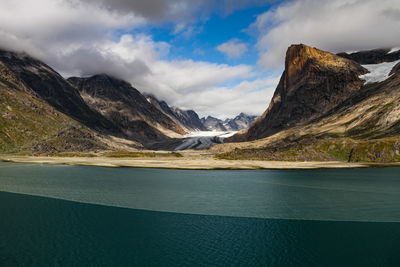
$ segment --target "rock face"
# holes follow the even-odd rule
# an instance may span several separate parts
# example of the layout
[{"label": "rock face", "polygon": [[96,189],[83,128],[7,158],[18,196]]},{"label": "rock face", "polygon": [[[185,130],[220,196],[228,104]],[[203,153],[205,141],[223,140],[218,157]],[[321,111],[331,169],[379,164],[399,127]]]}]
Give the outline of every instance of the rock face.
[{"label": "rock face", "polygon": [[193,110],[183,110],[176,107],[172,107],[171,109],[173,112],[174,117],[184,126],[189,130],[192,131],[205,131],[206,129],[204,125],[202,124],[200,119],[197,113]]},{"label": "rock face", "polygon": [[[62,90],[68,86],[61,80],[61,85],[56,86],[53,93],[48,81],[57,83],[58,76],[54,77],[50,68],[43,70],[45,77],[38,77],[38,80],[31,80],[27,77],[34,79],[37,75],[42,76],[41,69],[46,67],[26,56],[2,51],[0,63],[0,152],[11,153],[20,152],[53,154],[59,152],[78,151],[92,151],[102,149],[107,149],[107,145],[99,139],[99,134],[71,117],[74,115],[86,122],[92,122],[91,118],[77,114],[67,106],[63,106],[69,103],[74,108],[94,114],[84,103],[78,94],[64,95]],[[45,81],[42,89],[48,91],[41,91],[41,81]],[[77,107],[75,102],[69,102],[75,99],[80,106]],[[57,99],[62,96],[71,98],[63,99]],[[35,73],[30,73],[25,68],[29,69]],[[94,118],[102,115],[96,114]],[[53,107],[50,103],[56,103]],[[13,62],[16,57],[20,58]],[[43,100],[41,94],[45,96]],[[6,61],[7,65],[2,62]]]},{"label": "rock face", "polygon": [[363,84],[363,80],[358,77],[368,71],[364,68],[354,61],[314,48],[301,44],[289,46],[286,55],[285,68],[270,104],[265,113],[253,123],[248,130],[232,137],[228,141],[242,141],[260,139],[271,135],[285,129],[300,125],[304,125],[312,121],[321,117],[337,107],[357,92]]},{"label": "rock face", "polygon": [[147,100],[161,111],[168,116],[178,124],[180,124],[182,128],[184,128],[188,131],[205,131],[207,130],[201,121],[198,115],[195,111],[191,110],[183,110],[176,107],[171,107],[164,101],[159,101],[154,95],[147,94],[145,96]]},{"label": "rock face", "polygon": [[239,115],[234,118],[230,118],[223,120],[210,116],[204,117],[200,119],[198,115],[195,111],[191,110],[183,110],[176,107],[171,107],[164,101],[160,101],[154,96],[148,94],[144,96],[148,99],[147,100],[174,120],[184,128],[190,131],[238,131],[247,128],[256,117],[257,116],[250,116],[244,113],[240,113]]},{"label": "rock face", "polygon": [[350,59],[360,64],[377,64],[385,62],[390,62],[395,61],[400,59],[400,50],[391,52],[391,49],[373,49],[375,50],[362,51],[348,54],[346,53],[338,53],[337,55],[345,58]]},{"label": "rock face", "polygon": [[42,62],[31,57],[23,53],[17,53],[0,50],[0,60],[24,85],[30,93],[35,94],[59,111],[67,115],[89,127],[97,131],[116,134],[120,134],[120,129],[110,121],[97,112],[91,109],[85,102],[80,95],[77,89],[74,87],[55,71]]},{"label": "rock face", "polygon": [[227,130],[223,124],[223,121],[217,118],[211,116],[207,116],[207,117],[201,119],[202,122],[205,127],[210,131],[227,131]]},{"label": "rock face", "polygon": [[183,128],[162,112],[146,99],[141,93],[126,82],[107,75],[97,75],[87,78],[82,78],[72,77],[67,80],[76,87],[85,101],[92,109],[97,111],[109,120],[114,122],[122,131],[125,135],[138,141],[147,142],[161,140],[167,138],[167,135],[176,134],[184,134],[185,132]]},{"label": "rock face", "polygon": [[234,118],[228,118],[224,120],[220,120],[220,119],[209,116],[206,118],[202,118],[201,120],[202,122],[209,131],[239,131],[248,128],[251,123],[255,120],[256,116],[254,116],[248,115],[244,113],[240,113],[239,115]]},{"label": "rock face", "polygon": [[227,119],[224,121],[224,125],[227,130],[232,131],[239,131],[248,128],[252,122],[256,119],[256,116],[254,116],[248,115],[244,113],[240,113],[239,115],[232,119]]},{"label": "rock face", "polygon": [[[289,98],[287,93],[282,93],[283,89],[301,90],[302,86],[293,86],[290,77],[290,65],[298,65],[298,61],[291,56],[291,47],[288,52],[285,71],[269,108],[249,129],[231,139],[240,140],[263,138],[250,142],[245,142],[213,147],[217,150],[221,148],[224,153],[218,157],[226,159],[259,159],[266,160],[315,161],[336,160],[354,162],[400,162],[400,63],[385,61],[389,59],[375,57],[371,62],[375,65],[362,65],[370,71],[367,75],[379,77],[381,79],[367,80],[363,69],[354,61],[350,62],[339,60],[339,68],[324,66],[324,72],[315,72],[315,67],[303,69],[302,77],[307,77],[304,82],[301,77],[296,79],[300,81],[293,84],[308,85],[321,85],[313,91],[304,91],[303,98]],[[342,89],[336,88],[342,93],[343,97],[335,96],[334,102],[319,102],[322,106],[317,103],[311,102],[313,109],[319,112],[311,113],[303,113],[303,118],[297,118],[298,122],[291,122],[291,117],[297,115],[290,109],[284,108],[288,103],[303,110],[304,99],[317,99],[331,88],[330,83],[320,84],[322,73],[328,81],[338,80]],[[286,124],[276,128],[273,120],[279,121],[283,118]],[[325,61],[317,63],[318,69],[323,65]],[[361,85],[356,77],[361,77]],[[353,73],[363,74],[358,76]],[[278,107],[278,112],[273,110]],[[386,52],[381,54],[385,57]]]},{"label": "rock face", "polygon": [[137,142],[144,144],[154,141],[168,139],[168,135],[185,134],[185,130],[151,104],[135,89],[125,82],[103,75],[99,75],[89,78],[74,78],[67,80],[46,64],[23,53],[17,53],[6,51],[0,51],[0,80],[2,89],[0,102],[2,115],[0,123],[0,151],[8,151],[31,150],[37,152],[50,153],[64,151],[76,151],[92,149],[105,149],[109,147],[103,142],[108,142],[115,147],[120,145],[113,143],[114,137],[128,139],[125,143],[130,147],[141,147]]}]

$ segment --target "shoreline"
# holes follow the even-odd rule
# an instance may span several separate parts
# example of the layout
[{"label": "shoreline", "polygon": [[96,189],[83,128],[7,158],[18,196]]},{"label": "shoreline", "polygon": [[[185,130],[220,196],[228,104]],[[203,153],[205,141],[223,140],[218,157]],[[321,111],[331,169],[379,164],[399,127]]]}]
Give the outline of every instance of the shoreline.
[{"label": "shoreline", "polygon": [[153,168],[164,169],[199,170],[278,170],[323,169],[343,169],[366,168],[389,167],[400,167],[400,163],[350,163],[337,161],[319,162],[301,162],[279,161],[238,160],[220,160],[208,158],[202,158],[198,157],[194,158],[165,158],[161,157],[149,159],[150,158],[122,158],[100,157],[56,157],[22,156],[0,155],[0,161],[4,162],[25,163],[61,165],[77,165],[86,166],[109,167]]}]

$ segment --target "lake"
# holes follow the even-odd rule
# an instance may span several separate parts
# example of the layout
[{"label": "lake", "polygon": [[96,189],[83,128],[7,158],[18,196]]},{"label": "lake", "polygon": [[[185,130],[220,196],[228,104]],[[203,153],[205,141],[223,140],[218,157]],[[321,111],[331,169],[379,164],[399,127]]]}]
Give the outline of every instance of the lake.
[{"label": "lake", "polygon": [[309,170],[199,171],[42,165],[9,163],[0,163],[0,266],[397,266],[400,259],[400,168],[329,170]]}]

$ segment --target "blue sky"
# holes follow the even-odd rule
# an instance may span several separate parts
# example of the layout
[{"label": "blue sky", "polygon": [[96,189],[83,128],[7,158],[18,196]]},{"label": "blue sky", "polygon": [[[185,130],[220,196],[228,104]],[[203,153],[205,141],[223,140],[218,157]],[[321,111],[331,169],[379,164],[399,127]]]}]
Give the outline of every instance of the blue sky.
[{"label": "blue sky", "polygon": [[291,44],[304,43],[330,52],[355,51],[386,47],[400,47],[400,0],[287,0],[283,1],[269,0],[124,0],[3,0],[0,12],[0,48],[25,52],[47,63],[65,77],[76,76],[88,76],[100,73],[105,73],[127,81],[142,92],[151,93],[173,106],[195,110],[201,116],[211,115],[221,118],[232,117],[242,112],[254,115],[261,115],[268,106],[283,69],[286,50]]},{"label": "blue sky", "polygon": [[[174,32],[174,25],[171,23],[165,23],[167,25],[153,26],[148,29],[149,33],[153,36],[155,41],[164,41],[171,44],[170,59],[189,58],[193,59],[218,63],[237,64],[243,64],[256,65],[258,58],[258,54],[254,46],[257,40],[256,36],[250,34],[248,28],[255,20],[257,15],[260,15],[270,8],[270,3],[259,7],[251,8],[235,11],[228,15],[223,15],[215,13],[210,16],[206,21],[198,21],[197,23],[188,25],[185,29],[193,27],[193,34],[185,35],[185,32],[176,34]],[[216,49],[217,46],[232,39],[237,39],[247,44],[249,50],[241,57],[231,59]]]}]

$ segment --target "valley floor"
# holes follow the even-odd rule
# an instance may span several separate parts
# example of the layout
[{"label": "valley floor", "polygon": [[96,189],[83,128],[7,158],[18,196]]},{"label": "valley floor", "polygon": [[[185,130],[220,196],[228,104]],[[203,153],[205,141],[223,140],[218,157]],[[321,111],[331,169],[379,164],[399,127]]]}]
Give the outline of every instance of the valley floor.
[{"label": "valley floor", "polygon": [[201,170],[224,169],[248,170],[249,169],[312,169],[335,168],[359,168],[400,166],[400,163],[390,163],[386,164],[372,163],[350,163],[338,161],[328,161],[324,162],[310,161],[306,162],[276,161],[246,160],[221,160],[215,159],[213,153],[199,152],[184,152],[182,157],[168,157],[160,156],[150,158],[146,157],[125,158],[119,158],[99,156],[95,157],[51,157],[5,155],[0,156],[0,160],[10,162],[32,163],[39,164],[56,164],[77,165],[115,167],[157,168],[174,169],[196,169]]}]

